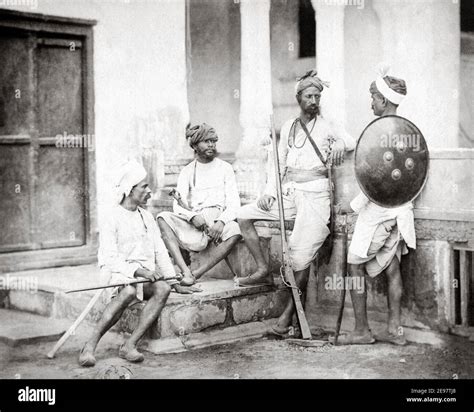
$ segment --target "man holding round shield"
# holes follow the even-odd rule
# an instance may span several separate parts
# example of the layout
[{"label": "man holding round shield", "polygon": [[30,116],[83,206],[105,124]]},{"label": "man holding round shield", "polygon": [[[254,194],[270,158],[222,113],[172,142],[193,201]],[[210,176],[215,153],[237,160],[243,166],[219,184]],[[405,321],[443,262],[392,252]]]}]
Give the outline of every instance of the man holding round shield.
[{"label": "man holding round shield", "polygon": [[[407,246],[416,249],[416,239],[414,225],[413,206],[411,201],[385,208],[382,202],[375,203],[362,192],[347,206],[340,211],[344,213],[357,212],[358,216],[348,254],[349,275],[359,278],[364,283],[366,272],[372,279],[385,271],[388,283],[388,323],[387,330],[380,334],[374,336],[369,328],[367,316],[367,294],[365,286],[360,290],[350,289],[355,319],[355,328],[353,332],[341,335],[338,339],[338,344],[370,344],[377,340],[405,346],[406,341],[401,324],[401,309],[402,281],[400,269],[400,261],[402,254],[408,253]],[[398,119],[407,120],[394,115],[407,92],[405,81],[387,75],[388,68],[381,68],[379,77],[371,85],[372,109],[375,115],[380,117],[391,116],[386,122],[392,121],[395,125]],[[391,185],[391,191],[397,193],[397,182],[403,174],[407,175],[413,158],[409,157],[404,161],[404,167],[397,170],[396,161],[406,153],[410,153],[406,145],[415,143],[409,139],[401,140],[400,136],[410,135],[385,133],[381,135],[386,139],[379,140],[379,146],[384,146],[381,151],[379,168],[390,168],[389,178],[380,184]],[[356,155],[356,175],[357,171],[358,149]],[[364,163],[370,163],[368,156]]]}]

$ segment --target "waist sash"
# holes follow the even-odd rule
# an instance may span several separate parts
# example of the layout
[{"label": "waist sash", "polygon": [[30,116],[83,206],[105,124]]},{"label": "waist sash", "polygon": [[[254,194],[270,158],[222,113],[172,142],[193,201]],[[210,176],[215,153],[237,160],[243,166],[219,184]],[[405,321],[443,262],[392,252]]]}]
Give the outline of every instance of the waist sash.
[{"label": "waist sash", "polygon": [[303,183],[315,180],[328,178],[328,172],[326,168],[322,167],[317,167],[309,170],[299,169],[288,167],[283,180],[285,183],[290,181],[298,183]]}]

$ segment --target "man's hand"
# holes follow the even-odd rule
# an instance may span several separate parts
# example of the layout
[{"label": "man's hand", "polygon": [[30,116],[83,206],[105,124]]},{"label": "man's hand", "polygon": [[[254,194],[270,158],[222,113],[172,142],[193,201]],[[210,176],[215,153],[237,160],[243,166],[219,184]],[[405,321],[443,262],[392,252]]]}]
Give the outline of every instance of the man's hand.
[{"label": "man's hand", "polygon": [[195,292],[199,292],[203,291],[199,288],[194,286],[183,286],[179,284],[178,284],[171,285],[177,293],[184,294],[191,294]]},{"label": "man's hand", "polygon": [[334,206],[336,214],[347,214],[352,213],[354,212],[350,206],[351,205],[347,202],[340,202],[334,205]]},{"label": "man's hand", "polygon": [[221,239],[224,227],[224,223],[221,221],[216,221],[212,227],[208,230],[208,235],[210,238],[214,243],[218,243]]},{"label": "man's hand", "polygon": [[207,228],[207,224],[203,216],[201,215],[196,215],[191,219],[191,223],[199,230],[203,231]]},{"label": "man's hand", "polygon": [[273,204],[275,200],[276,199],[272,196],[268,195],[264,195],[260,197],[257,202],[257,206],[261,209],[265,211],[269,211]]},{"label": "man's hand", "polygon": [[134,275],[148,279],[153,282],[163,279],[163,276],[155,272],[144,268],[140,268],[136,270]]},{"label": "man's hand", "polygon": [[331,153],[331,159],[333,166],[337,166],[341,165],[344,161],[345,147],[345,143],[343,139],[339,138],[333,143]]}]

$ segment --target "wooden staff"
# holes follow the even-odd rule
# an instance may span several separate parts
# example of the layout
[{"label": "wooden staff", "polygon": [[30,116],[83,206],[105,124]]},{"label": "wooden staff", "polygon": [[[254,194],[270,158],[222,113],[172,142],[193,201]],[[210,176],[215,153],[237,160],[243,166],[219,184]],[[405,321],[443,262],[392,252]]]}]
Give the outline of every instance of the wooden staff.
[{"label": "wooden staff", "polygon": [[48,359],[53,359],[56,353],[68,339],[72,335],[73,335],[76,329],[79,325],[84,319],[96,303],[100,297],[104,289],[99,289],[96,293],[83,311],[67,331],[63,335],[58,341],[52,349],[47,355]]},{"label": "wooden staff", "polygon": [[[92,287],[80,289],[76,289],[70,290],[65,292],[66,294],[71,293],[86,291],[101,289],[111,288],[116,287],[122,287],[128,285],[130,285],[153,282],[149,279],[138,279],[140,280],[136,280],[129,282],[124,282],[120,283],[103,285],[99,286]],[[183,277],[179,276],[175,276],[173,277],[158,279],[159,280],[179,280]]]},{"label": "wooden staff", "polygon": [[[89,288],[70,290],[65,293],[72,293],[76,292],[94,290],[98,290],[89,302],[83,311],[70,327],[57,342],[50,352],[48,352],[47,356],[49,359],[53,359],[56,353],[63,345],[75,331],[80,324],[88,314],[94,306],[102,294],[104,289],[114,287],[119,287],[123,286],[136,284],[141,283],[147,283],[152,281],[149,279],[141,279],[126,283],[122,282],[122,283],[106,285]],[[178,279],[182,278],[178,276],[169,278],[162,280],[170,280]]]},{"label": "wooden staff", "polygon": [[273,154],[278,204],[279,210],[282,251],[282,259],[285,277],[290,287],[296,311],[298,321],[302,335],[302,338],[310,340],[312,337],[302,304],[300,297],[300,289],[297,287],[292,267],[291,266],[289,258],[289,252],[286,234],[282,191],[277,141],[276,140],[276,136],[273,119],[273,115],[270,115],[271,129],[272,134]]},{"label": "wooden staff", "polygon": [[341,294],[340,307],[338,316],[336,326],[334,341],[334,345],[337,345],[338,338],[342,322],[343,315],[345,302],[346,292],[345,286],[348,268],[347,265],[348,236],[347,225],[347,214],[343,214],[343,218],[342,231],[343,235],[342,252],[342,261],[343,283],[343,289]]}]

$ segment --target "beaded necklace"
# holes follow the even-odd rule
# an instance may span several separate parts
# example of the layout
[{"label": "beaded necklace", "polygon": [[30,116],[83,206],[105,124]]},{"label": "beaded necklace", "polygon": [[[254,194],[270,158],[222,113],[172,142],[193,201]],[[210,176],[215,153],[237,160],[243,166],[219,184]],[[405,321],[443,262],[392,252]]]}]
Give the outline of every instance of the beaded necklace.
[{"label": "beaded necklace", "polygon": [[[291,148],[294,144],[295,149],[301,149],[305,144],[307,140],[307,134],[301,146],[297,146],[296,143],[296,126],[297,122],[302,122],[300,118],[296,118],[292,125],[290,129],[290,140],[289,145]],[[315,117],[310,131],[308,132],[311,134],[314,128],[316,123],[317,117]]]}]

